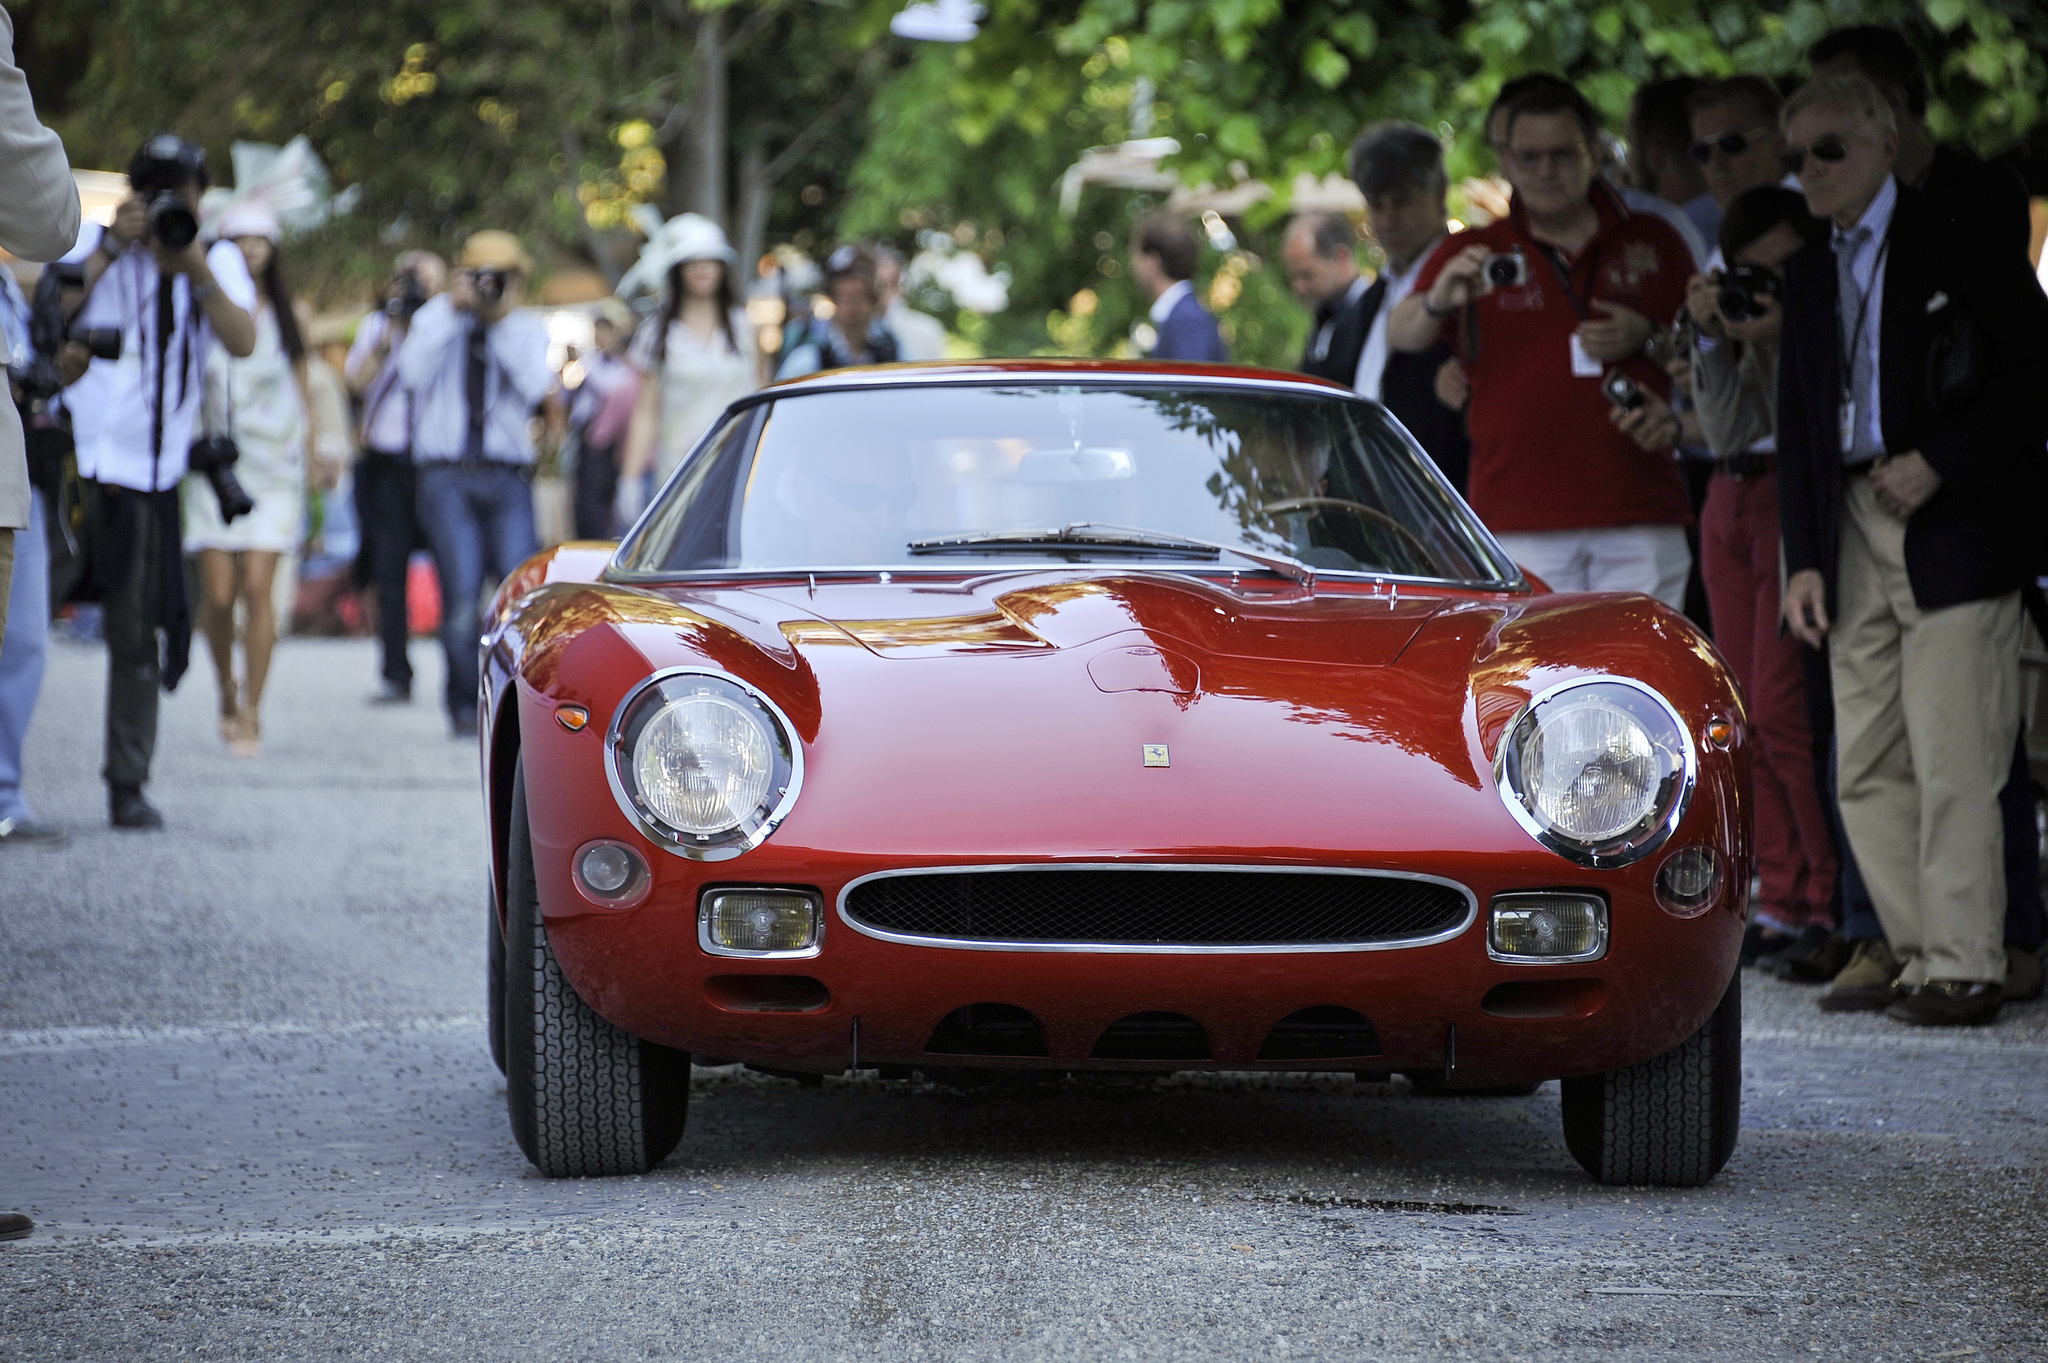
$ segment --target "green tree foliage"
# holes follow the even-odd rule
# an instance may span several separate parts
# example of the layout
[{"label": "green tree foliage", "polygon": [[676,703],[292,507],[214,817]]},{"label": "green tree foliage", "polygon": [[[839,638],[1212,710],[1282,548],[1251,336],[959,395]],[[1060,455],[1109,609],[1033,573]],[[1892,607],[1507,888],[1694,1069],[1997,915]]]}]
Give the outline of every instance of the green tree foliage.
[{"label": "green tree foliage", "polygon": [[[851,232],[900,232],[914,225],[953,227],[1013,276],[1013,313],[962,327],[994,350],[1106,353],[1123,344],[1143,302],[1117,271],[1128,219],[1149,201],[1127,191],[1091,189],[1073,223],[1057,217],[1057,179],[1085,148],[1129,136],[1134,87],[1142,77],[1155,92],[1150,133],[1175,137],[1183,150],[1167,164],[1190,186],[1262,178],[1279,192],[1231,225],[1246,250],[1208,254],[1203,276],[1241,359],[1291,364],[1306,318],[1286,297],[1272,253],[1295,175],[1342,172],[1347,145],[1364,125],[1384,117],[1413,120],[1445,134],[1453,178],[1492,172],[1478,123],[1502,81],[1529,70],[1561,71],[1580,83],[1618,131],[1636,85],[1662,76],[1753,71],[1798,78],[1810,42],[1838,24],[1898,24],[1926,55],[1936,95],[1928,119],[1938,137],[1965,141],[1988,155],[2010,147],[2041,123],[2048,80],[2048,7],[2031,0],[1312,0],[1081,0],[1077,3],[995,0],[981,36],[961,49],[928,51],[878,94],[842,224]],[[1234,287],[1212,288],[1216,272],[1239,273]]]}]

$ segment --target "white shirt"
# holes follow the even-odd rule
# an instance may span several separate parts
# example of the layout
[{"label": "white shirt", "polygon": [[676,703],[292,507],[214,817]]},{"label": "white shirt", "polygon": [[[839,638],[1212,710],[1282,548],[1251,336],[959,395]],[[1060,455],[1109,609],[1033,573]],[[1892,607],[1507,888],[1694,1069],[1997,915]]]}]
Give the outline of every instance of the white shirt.
[{"label": "white shirt", "polygon": [[[1882,452],[1884,448],[1881,419],[1879,335],[1883,303],[1884,276],[1877,266],[1897,202],[1897,181],[1889,175],[1851,231],[1870,230],[1848,262],[1858,293],[1863,321],[1861,335],[1843,340],[1846,345],[1862,348],[1867,356],[1869,388],[1854,398],[1859,405],[1856,417],[1872,449]],[[1836,227],[1833,237],[1838,263],[1841,244],[1849,234]],[[1855,300],[1847,300],[1846,312],[1853,318],[1860,308]]]},{"label": "white shirt", "polygon": [[883,322],[897,340],[899,359],[903,361],[934,361],[944,359],[946,354],[946,334],[944,326],[935,318],[910,308],[898,297],[885,312]]},{"label": "white shirt", "polygon": [[1192,293],[1192,284],[1185,279],[1170,284],[1152,304],[1149,313],[1150,319],[1155,327],[1164,325],[1178,304],[1181,298]]},{"label": "white shirt", "polygon": [[[475,315],[457,311],[447,294],[432,298],[417,311],[397,357],[399,381],[413,393],[415,412],[413,447],[415,463],[450,462],[465,457],[471,417],[466,394],[468,341]],[[509,463],[532,463],[537,456],[527,423],[534,407],[553,389],[555,376],[548,363],[548,340],[544,324],[529,311],[517,308],[490,325],[488,330],[483,457]]]},{"label": "white shirt", "polygon": [[1422,265],[1431,257],[1444,234],[1440,235],[1415,256],[1406,269],[1397,273],[1390,269],[1381,275],[1386,287],[1363,348],[1354,380],[1354,389],[1364,396],[1378,401],[1381,397],[1384,369],[1389,357],[1388,322],[1393,309],[1411,294]]},{"label": "white shirt", "polygon": [[[412,439],[411,397],[398,381],[395,346],[383,356],[382,366],[364,393],[363,435],[366,447],[385,454],[404,455],[409,451]],[[346,377],[355,383],[377,349],[393,331],[393,320],[382,308],[367,314],[359,324],[345,363]]]},{"label": "white shirt", "polygon": [[[75,319],[76,326],[120,328],[122,335],[121,358],[111,361],[93,358],[84,376],[64,391],[63,406],[71,415],[80,477],[150,492],[174,487],[185,474],[205,389],[204,377],[210,353],[218,343],[203,312],[190,303],[190,276],[174,276],[172,288],[173,328],[160,354],[155,336],[159,272],[151,250],[137,242],[106,268]],[[253,315],[258,293],[239,248],[223,240],[207,249],[207,263],[224,296]],[[97,250],[105,228],[88,222],[65,261],[84,262]],[[163,376],[161,448],[152,450],[159,370]]]}]

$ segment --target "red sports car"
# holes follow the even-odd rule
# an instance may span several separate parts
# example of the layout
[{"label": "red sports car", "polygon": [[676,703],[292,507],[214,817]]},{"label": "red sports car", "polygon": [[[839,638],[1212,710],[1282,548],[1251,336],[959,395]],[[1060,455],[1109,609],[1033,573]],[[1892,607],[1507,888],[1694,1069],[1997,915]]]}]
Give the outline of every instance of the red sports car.
[{"label": "red sports car", "polygon": [[1740,1009],[1737,963],[1750,870],[1744,702],[1713,648],[1683,617],[1640,595],[1551,595],[1525,578],[1383,407],[1320,381],[1224,366],[995,362],[840,371],[770,388],[732,406],[619,545],[568,545],[534,558],[504,585],[484,643],[482,765],[492,829],[492,1026],[519,1146],[549,1176],[643,1172],[673,1150],[683,1130],[693,1052],[802,1078],[849,1072],[1312,1070],[1405,1075],[1431,1092],[1525,1089],[1558,1077],[1568,1149],[1600,1181],[1685,1186],[1712,1178],[1738,1132]]}]

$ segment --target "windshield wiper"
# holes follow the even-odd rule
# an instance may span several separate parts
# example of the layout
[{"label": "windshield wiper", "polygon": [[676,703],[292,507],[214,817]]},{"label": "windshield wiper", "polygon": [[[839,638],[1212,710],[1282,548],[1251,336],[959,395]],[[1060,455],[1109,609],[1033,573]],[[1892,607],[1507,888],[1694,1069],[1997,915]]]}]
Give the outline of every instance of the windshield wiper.
[{"label": "windshield wiper", "polygon": [[1212,560],[1226,552],[1248,560],[1314,589],[1315,568],[1287,555],[1186,536],[1101,523],[1075,522],[1062,527],[982,532],[912,541],[907,547],[912,555],[1039,550],[1069,548],[1180,554]]}]

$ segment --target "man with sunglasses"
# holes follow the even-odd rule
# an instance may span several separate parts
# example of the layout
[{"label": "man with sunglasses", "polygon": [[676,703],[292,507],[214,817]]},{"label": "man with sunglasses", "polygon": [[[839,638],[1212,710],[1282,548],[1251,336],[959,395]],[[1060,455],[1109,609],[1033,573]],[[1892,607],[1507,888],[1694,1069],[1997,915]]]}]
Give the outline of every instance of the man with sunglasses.
[{"label": "man with sunglasses", "polygon": [[1599,122],[1584,97],[1557,77],[1525,78],[1503,101],[1498,142],[1515,191],[1507,217],[1439,244],[1388,321],[1388,343],[1404,353],[1426,351],[1448,331],[1457,344],[1471,388],[1469,500],[1518,563],[1560,591],[1636,591],[1680,607],[1691,561],[1684,530],[1691,511],[1671,450],[1646,451],[1609,423],[1602,381],[1617,369],[1641,389],[1662,394],[1670,389],[1664,369],[1644,357],[1645,344],[1677,312],[1694,259],[1685,241],[1660,217],[1631,211],[1599,174]]},{"label": "man with sunglasses", "polygon": [[2035,517],[2048,489],[2048,422],[2038,396],[2048,379],[2048,305],[2023,256],[1986,241],[1989,224],[1961,237],[1944,209],[1894,176],[1900,142],[1895,111],[1868,79],[1816,78],[1784,106],[1785,165],[1797,175],[1811,211],[1833,222],[1831,250],[1808,246],[1786,262],[1779,389],[1779,493],[1787,579],[1784,609],[1790,630],[1809,647],[1828,646],[1837,727],[1839,801],[1844,828],[1900,969],[1896,989],[1872,989],[1868,1005],[1918,1025],[1982,1024],[1997,1015],[2006,981],[2004,831],[1998,792],[2007,779],[2019,721],[2020,590],[2041,565]]},{"label": "man with sunglasses", "polygon": [[1784,173],[1778,159],[1783,145],[1776,125],[1783,98],[1769,79],[1754,75],[1741,75],[1699,86],[1688,100],[1692,141],[1689,150],[1714,201],[1724,210],[1745,191],[1777,184]]},{"label": "man with sunglasses", "polygon": [[1807,55],[1815,79],[1858,75],[1873,83],[1893,112],[1900,146],[1893,172],[1900,183],[1919,189],[1951,226],[1980,240],[2025,254],[2030,241],[2030,218],[2025,184],[2008,167],[1988,164],[1957,148],[1935,145],[1924,122],[1929,95],[1924,67],[1902,34],[1891,28],[1867,25],[1834,29],[1812,45]]}]

